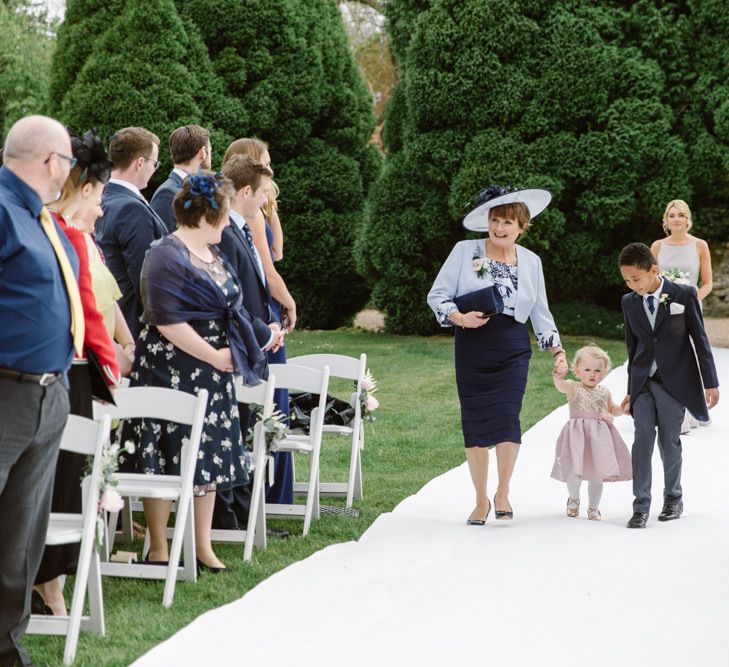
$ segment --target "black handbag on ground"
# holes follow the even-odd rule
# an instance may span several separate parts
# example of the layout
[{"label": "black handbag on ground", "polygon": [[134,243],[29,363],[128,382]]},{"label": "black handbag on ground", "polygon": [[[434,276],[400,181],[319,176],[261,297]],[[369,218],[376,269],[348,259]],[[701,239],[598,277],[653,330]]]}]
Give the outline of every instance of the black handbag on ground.
[{"label": "black handbag on ground", "polygon": [[493,316],[503,312],[503,300],[497,287],[493,285],[458,296],[453,300],[461,313],[465,313],[473,311],[483,312],[483,317],[485,318]]}]

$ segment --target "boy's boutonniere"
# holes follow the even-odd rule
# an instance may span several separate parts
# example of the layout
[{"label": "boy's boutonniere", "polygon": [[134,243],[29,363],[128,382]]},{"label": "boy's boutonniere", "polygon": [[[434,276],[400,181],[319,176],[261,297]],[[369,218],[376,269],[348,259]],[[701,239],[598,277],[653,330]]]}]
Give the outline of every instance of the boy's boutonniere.
[{"label": "boy's boutonniere", "polygon": [[472,267],[478,278],[483,279],[484,274],[486,271],[486,258],[479,255],[478,252],[475,252],[472,259]]},{"label": "boy's boutonniere", "polygon": [[659,300],[659,304],[665,306],[663,307],[668,308],[671,300],[670,295],[664,292],[660,295]]}]

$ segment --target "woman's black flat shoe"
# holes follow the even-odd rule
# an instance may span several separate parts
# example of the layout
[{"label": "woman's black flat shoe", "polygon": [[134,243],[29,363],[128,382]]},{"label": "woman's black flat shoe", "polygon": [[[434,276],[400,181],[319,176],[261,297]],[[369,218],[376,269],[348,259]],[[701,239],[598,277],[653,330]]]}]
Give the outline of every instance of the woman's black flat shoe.
[{"label": "woman's black flat shoe", "polygon": [[491,510],[492,503],[489,501],[489,506],[486,514],[483,520],[475,519],[470,519],[472,518],[467,519],[467,525],[472,525],[481,526],[485,525],[487,519]]},{"label": "woman's black flat shoe", "polygon": [[32,589],[31,598],[31,613],[41,615],[54,615],[53,610],[47,605],[45,603],[42,597],[38,591]]},{"label": "woman's black flat shoe", "polygon": [[514,515],[513,510],[507,511],[503,511],[495,510],[495,518],[498,520],[512,520]]},{"label": "woman's black flat shoe", "polygon": [[226,574],[232,572],[231,568],[225,567],[212,567],[207,565],[203,563],[198,559],[196,559],[198,575],[202,572],[208,572],[212,574]]}]

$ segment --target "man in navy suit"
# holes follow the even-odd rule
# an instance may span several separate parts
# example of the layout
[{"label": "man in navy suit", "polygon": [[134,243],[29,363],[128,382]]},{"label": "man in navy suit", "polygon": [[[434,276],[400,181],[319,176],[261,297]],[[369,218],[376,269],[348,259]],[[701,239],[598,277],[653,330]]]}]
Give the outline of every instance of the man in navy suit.
[{"label": "man in navy suit", "polygon": [[[242,286],[244,307],[251,314],[269,324],[273,322],[273,316],[269,304],[270,294],[261,259],[254,244],[246,220],[255,216],[265,202],[272,175],[271,169],[247,155],[234,155],[223,167],[223,175],[232,181],[236,194],[230,212],[230,225],[224,229],[219,247],[229,260]],[[213,524],[216,528],[245,528],[250,502],[250,487],[236,487],[227,491],[217,492]],[[251,415],[247,404],[238,404],[241,428],[245,433],[250,425]]]},{"label": "man in navy suit", "polygon": [[135,339],[140,329],[140,318],[143,312],[140,290],[140,277],[142,264],[146,253],[152,242],[168,234],[164,223],[154,211],[141,193],[160,164],[158,160],[159,138],[144,128],[130,127],[118,131],[112,138],[110,144],[110,156],[114,166],[112,177],[106,186],[102,200],[103,216],[96,222],[96,239],[104,253],[107,265],[114,276],[122,293],[120,308]]},{"label": "man in navy suit", "polygon": [[172,207],[172,202],[177,192],[181,189],[183,181],[190,173],[196,174],[200,168],[208,170],[211,168],[211,147],[209,131],[195,124],[180,127],[173,131],[169,138],[169,147],[174,166],[168,177],[159,187],[154,194],[150,202],[151,207],[164,222],[169,234],[176,230],[177,225]]},{"label": "man in navy suit", "polygon": [[680,434],[686,408],[700,421],[709,421],[708,410],[716,405],[719,399],[718,380],[712,353],[704,328],[702,315],[695,288],[674,283],[659,275],[656,260],[648,247],[640,243],[632,243],[622,250],[619,259],[620,273],[632,292],[623,296],[622,301],[628,357],[628,393],[622,403],[623,411],[633,416],[635,433],[632,451],[634,504],[628,528],[645,528],[651,501],[652,468],[651,461],[657,430],[659,447],[664,469],[664,506],[657,520],[666,521],[679,519],[683,511],[681,480],[682,454]]}]

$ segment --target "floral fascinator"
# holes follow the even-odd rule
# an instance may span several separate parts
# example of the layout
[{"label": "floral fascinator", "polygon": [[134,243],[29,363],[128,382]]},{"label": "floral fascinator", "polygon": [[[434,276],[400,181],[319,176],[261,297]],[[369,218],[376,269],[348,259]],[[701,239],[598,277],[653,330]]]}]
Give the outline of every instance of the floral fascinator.
[{"label": "floral fascinator", "polygon": [[213,210],[219,210],[219,205],[216,200],[215,195],[222,182],[223,176],[221,172],[213,174],[206,174],[200,168],[198,173],[190,176],[186,179],[189,186],[189,190],[183,208],[188,209],[192,206],[193,198],[200,197],[204,198]]},{"label": "floral fascinator", "polygon": [[462,224],[466,229],[479,232],[488,231],[489,225],[489,213],[492,208],[506,204],[521,203],[526,205],[532,219],[540,214],[550,203],[552,196],[549,191],[542,189],[526,189],[522,188],[510,189],[496,185],[492,185],[485,189],[481,190],[472,210],[465,217]]}]

